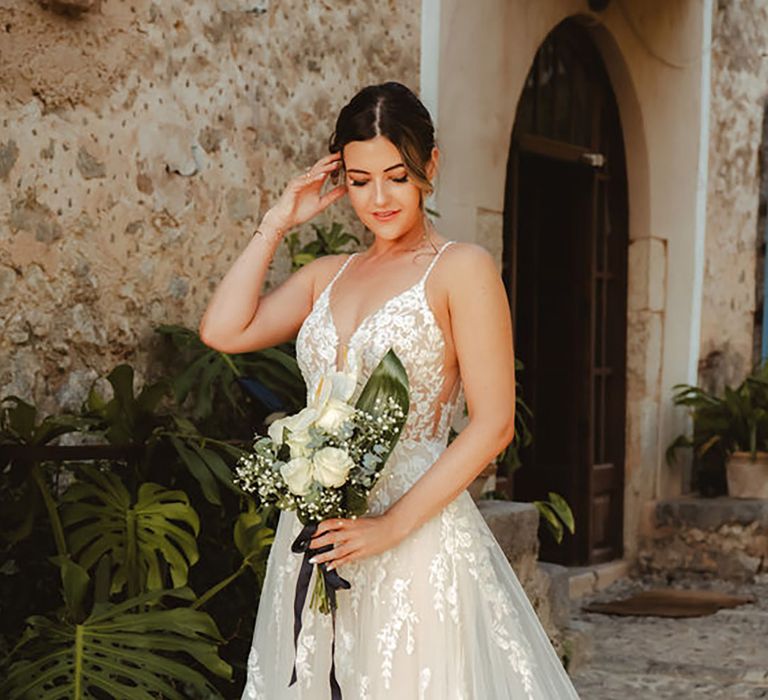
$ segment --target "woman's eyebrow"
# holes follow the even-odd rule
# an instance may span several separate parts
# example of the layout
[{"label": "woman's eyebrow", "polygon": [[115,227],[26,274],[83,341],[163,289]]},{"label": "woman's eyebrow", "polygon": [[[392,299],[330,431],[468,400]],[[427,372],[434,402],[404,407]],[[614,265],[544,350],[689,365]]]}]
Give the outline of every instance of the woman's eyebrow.
[{"label": "woman's eyebrow", "polygon": [[[390,166],[382,172],[387,172],[394,169],[398,167],[405,167],[404,163],[400,162],[395,165]],[[355,172],[365,174],[370,174],[370,172],[361,169],[357,169],[347,168],[347,172]]]}]

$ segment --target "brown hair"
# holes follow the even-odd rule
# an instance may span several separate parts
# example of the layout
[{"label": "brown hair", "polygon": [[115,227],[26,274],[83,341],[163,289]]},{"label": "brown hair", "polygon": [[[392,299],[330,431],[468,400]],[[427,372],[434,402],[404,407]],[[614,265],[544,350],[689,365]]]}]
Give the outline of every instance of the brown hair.
[{"label": "brown hair", "polygon": [[425,210],[425,199],[434,189],[425,169],[435,145],[434,127],[430,114],[418,97],[406,86],[398,82],[391,81],[362,88],[340,111],[333,133],[329,140],[329,152],[341,153],[344,145],[352,141],[365,141],[380,135],[385,136],[398,148],[409,176],[421,191],[420,200],[421,210]]}]

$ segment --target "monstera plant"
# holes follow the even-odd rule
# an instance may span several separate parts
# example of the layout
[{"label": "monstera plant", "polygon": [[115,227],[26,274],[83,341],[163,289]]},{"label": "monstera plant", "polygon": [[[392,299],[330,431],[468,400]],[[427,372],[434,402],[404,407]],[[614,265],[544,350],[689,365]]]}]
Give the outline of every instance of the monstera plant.
[{"label": "monstera plant", "polygon": [[[107,375],[114,394],[107,400],[93,387],[80,413],[38,418],[36,409],[18,397],[6,397],[0,404],[0,513],[3,526],[0,604],[3,643],[11,650],[0,662],[0,698],[25,698],[213,698],[227,696],[231,688],[217,687],[231,679],[233,669],[218,653],[225,641],[214,618],[204,607],[221,611],[230,637],[240,620],[226,611],[230,598],[240,610],[252,614],[254,586],[242,585],[250,600],[216,595],[225,589],[237,593],[235,583],[248,572],[261,579],[274,533],[262,511],[232,483],[231,466],[243,450],[235,443],[201,434],[190,420],[174,410],[170,384],[163,380],[134,393],[132,368],[122,364]],[[51,580],[37,587],[51,540],[57,552],[46,559],[58,567],[64,604],[52,609],[59,599]],[[74,459],[45,457],[72,450],[107,449],[112,458]],[[58,446],[50,444],[66,434],[87,438],[85,445]],[[12,621],[19,616],[13,607],[28,610],[22,626]],[[34,608],[24,589],[40,590]],[[47,515],[49,534],[42,533],[40,514]],[[221,532],[221,525],[232,528],[229,540]],[[208,566],[200,568],[202,553]],[[91,445],[99,436],[104,444]],[[232,657],[243,658],[241,648]]]},{"label": "monstera plant", "polygon": [[65,604],[55,615],[28,617],[26,631],[14,650],[16,658],[0,688],[5,700],[52,700],[57,699],[78,700],[95,697],[150,699],[159,697],[183,700],[188,696],[181,688],[216,697],[218,693],[203,674],[193,666],[193,662],[221,677],[230,678],[232,668],[217,655],[217,645],[224,641],[209,614],[187,607],[161,609],[158,604],[163,596],[189,601],[196,597],[189,588],[144,593],[117,604],[107,602],[106,591],[109,587],[106,567],[100,568],[92,608],[86,613],[85,604],[91,581],[86,570],[63,555],[55,558],[60,567]]}]

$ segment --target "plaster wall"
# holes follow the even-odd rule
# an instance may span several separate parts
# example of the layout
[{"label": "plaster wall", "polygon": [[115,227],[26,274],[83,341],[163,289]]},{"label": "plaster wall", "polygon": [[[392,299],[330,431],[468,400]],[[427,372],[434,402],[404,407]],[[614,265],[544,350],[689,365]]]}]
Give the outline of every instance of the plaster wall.
[{"label": "plaster wall", "polygon": [[548,33],[563,19],[576,16],[589,28],[606,64],[618,101],[627,154],[630,236],[627,439],[624,532],[626,556],[635,554],[642,503],[661,494],[672,495],[681,489],[681,473],[662,464],[663,449],[685,425],[685,414],[671,406],[671,385],[696,379],[698,353],[704,223],[701,214],[707,170],[702,167],[702,76],[706,74],[705,37],[707,26],[703,3],[690,0],[613,1],[605,12],[592,13],[584,0],[483,0],[474,4],[448,0],[441,5],[438,86],[438,134],[444,157],[437,198],[445,236],[479,241],[500,256],[506,167],[517,102],[536,51]]}]

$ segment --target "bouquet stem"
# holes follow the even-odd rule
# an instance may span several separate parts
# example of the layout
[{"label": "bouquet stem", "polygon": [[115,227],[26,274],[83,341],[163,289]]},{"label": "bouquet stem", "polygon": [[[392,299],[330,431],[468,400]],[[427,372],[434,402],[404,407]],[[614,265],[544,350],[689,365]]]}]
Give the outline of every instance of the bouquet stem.
[{"label": "bouquet stem", "polygon": [[331,610],[331,604],[325,584],[325,579],[320,570],[324,563],[316,564],[315,577],[315,583],[310,601],[310,608],[321,612],[325,614],[330,614]]}]

